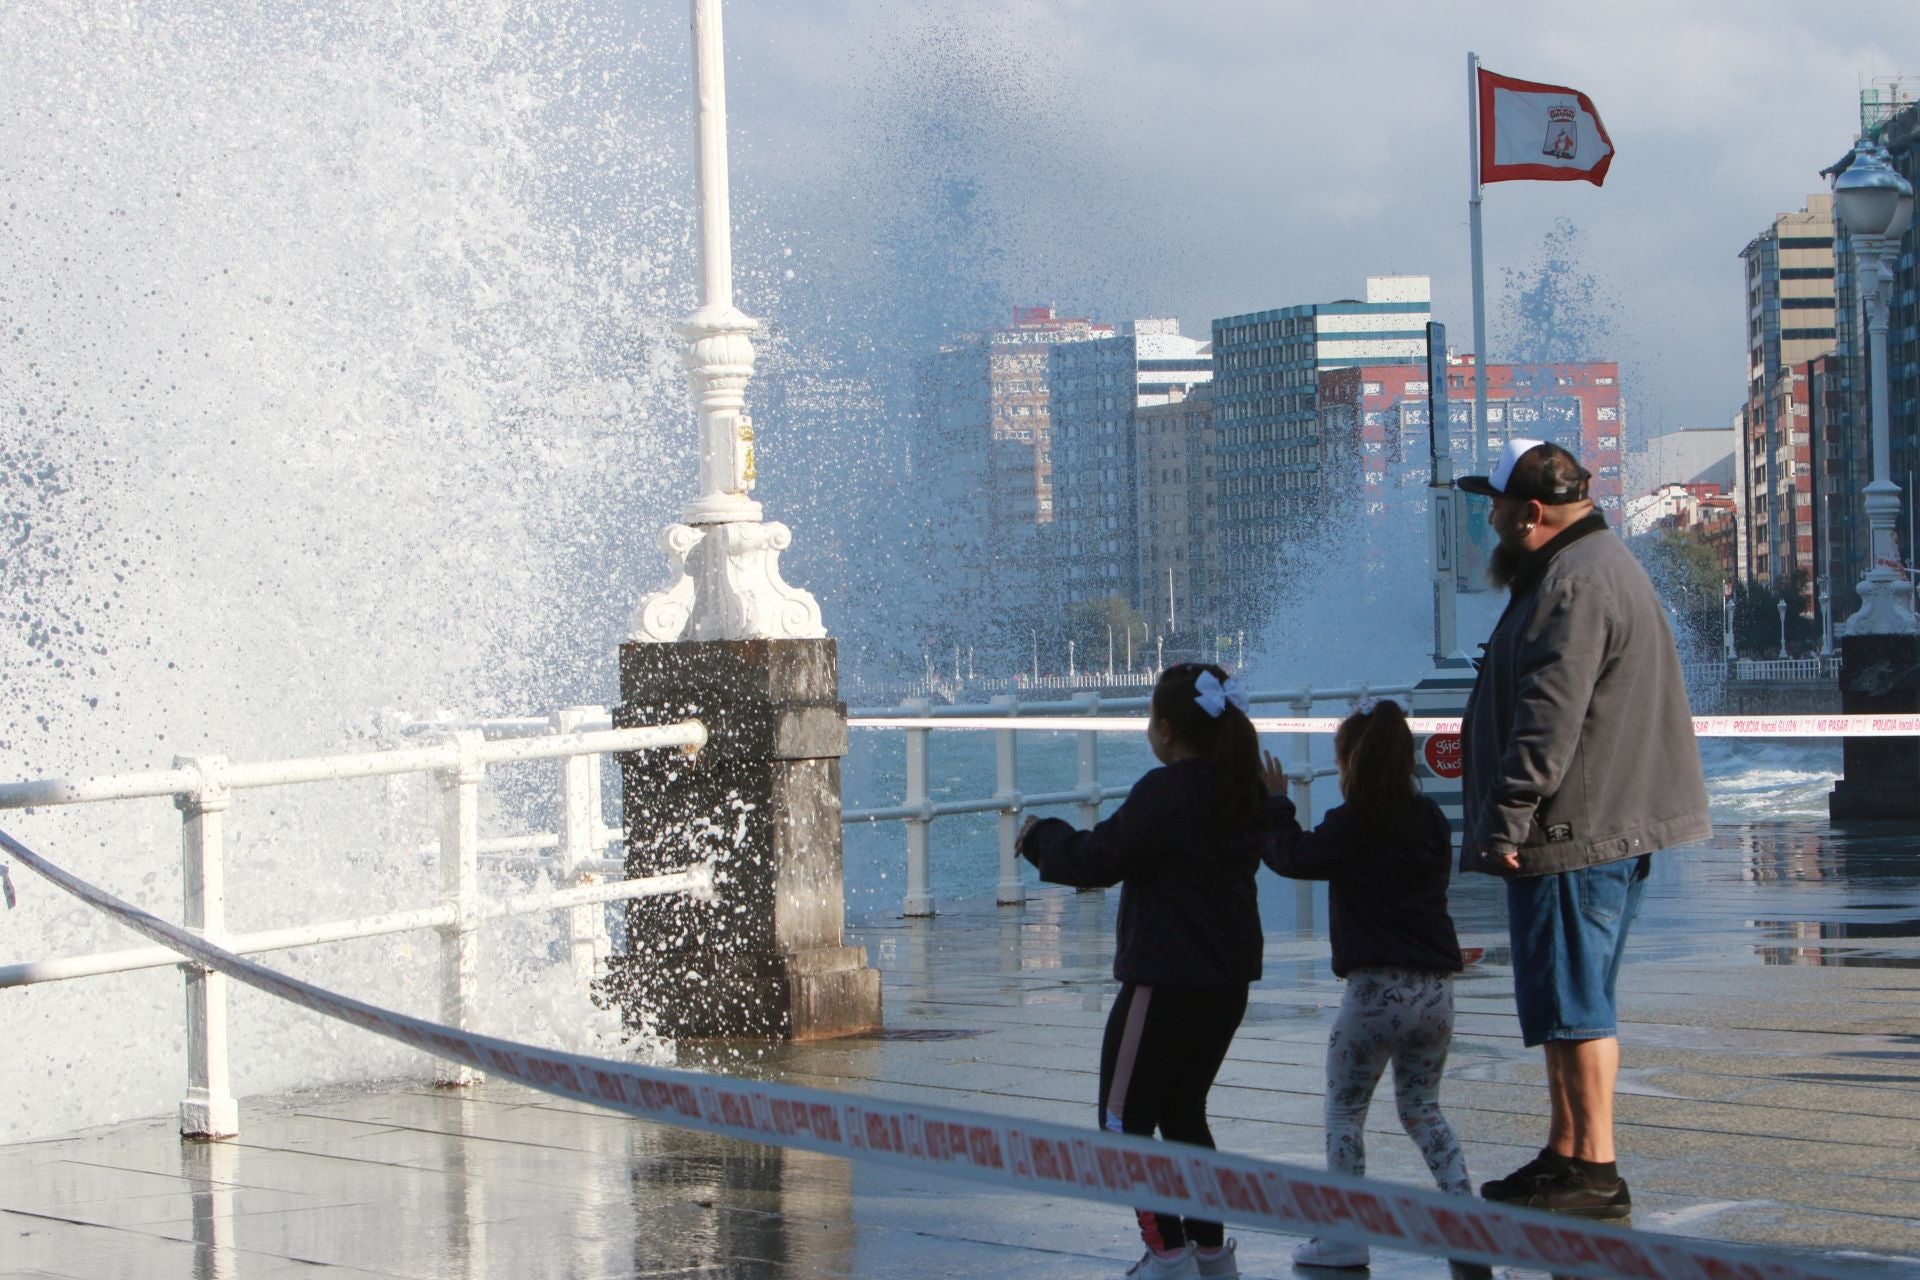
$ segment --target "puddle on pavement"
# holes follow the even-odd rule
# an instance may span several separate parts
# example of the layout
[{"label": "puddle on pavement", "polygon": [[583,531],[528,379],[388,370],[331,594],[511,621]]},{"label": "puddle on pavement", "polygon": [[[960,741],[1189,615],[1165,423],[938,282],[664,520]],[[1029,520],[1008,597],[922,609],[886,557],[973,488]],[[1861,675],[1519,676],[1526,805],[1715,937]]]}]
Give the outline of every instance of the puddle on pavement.
[{"label": "puddle on pavement", "polygon": [[910,1042],[927,1042],[972,1039],[989,1033],[984,1029],[931,1028],[886,1028],[879,1031],[859,1036],[845,1037],[849,1040],[864,1040]]},{"label": "puddle on pavement", "polygon": [[1897,969],[1920,969],[1920,955],[1893,955],[1860,951],[1841,947],[1774,945],[1756,945],[1753,949],[1764,964]]},{"label": "puddle on pavement", "polygon": [[1920,918],[1885,921],[1767,920],[1749,920],[1748,926],[1771,938],[1792,939],[1895,939],[1920,938]]}]

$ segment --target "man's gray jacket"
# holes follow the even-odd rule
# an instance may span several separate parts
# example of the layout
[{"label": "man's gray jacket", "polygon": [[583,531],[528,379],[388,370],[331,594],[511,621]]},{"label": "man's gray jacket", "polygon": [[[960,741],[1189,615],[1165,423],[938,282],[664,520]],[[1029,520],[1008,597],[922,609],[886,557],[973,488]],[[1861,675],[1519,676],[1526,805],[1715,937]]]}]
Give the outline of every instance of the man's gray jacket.
[{"label": "man's gray jacket", "polygon": [[1651,583],[1633,555],[1597,513],[1573,524],[1527,560],[1512,583],[1512,599],[1490,638],[1463,720],[1464,796],[1463,870],[1505,871],[1476,857],[1479,852],[1518,850],[1522,877],[1566,871],[1704,839],[1712,832],[1702,768],[1674,640]]}]

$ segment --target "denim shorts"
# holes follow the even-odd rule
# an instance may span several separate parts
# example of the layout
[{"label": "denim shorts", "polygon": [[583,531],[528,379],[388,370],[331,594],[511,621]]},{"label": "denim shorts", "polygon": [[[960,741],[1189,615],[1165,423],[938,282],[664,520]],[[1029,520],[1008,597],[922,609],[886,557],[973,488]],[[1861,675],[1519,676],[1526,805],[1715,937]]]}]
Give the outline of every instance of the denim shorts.
[{"label": "denim shorts", "polygon": [[1530,1047],[1552,1040],[1584,1040],[1616,1036],[1616,984],[1630,927],[1637,914],[1652,860],[1648,854],[1565,872],[1507,879],[1508,909],[1516,1005],[1525,1044]]}]

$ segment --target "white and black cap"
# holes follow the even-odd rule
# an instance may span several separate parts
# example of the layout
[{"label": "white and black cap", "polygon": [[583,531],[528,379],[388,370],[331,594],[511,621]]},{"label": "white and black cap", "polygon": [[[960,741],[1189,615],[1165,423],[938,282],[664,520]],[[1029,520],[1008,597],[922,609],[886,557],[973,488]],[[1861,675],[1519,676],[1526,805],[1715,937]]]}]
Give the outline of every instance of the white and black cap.
[{"label": "white and black cap", "polygon": [[1591,475],[1571,453],[1557,445],[1535,439],[1516,438],[1507,442],[1492,475],[1468,475],[1457,479],[1457,487],[1470,493],[1538,501],[1546,505],[1562,505],[1586,500]]}]

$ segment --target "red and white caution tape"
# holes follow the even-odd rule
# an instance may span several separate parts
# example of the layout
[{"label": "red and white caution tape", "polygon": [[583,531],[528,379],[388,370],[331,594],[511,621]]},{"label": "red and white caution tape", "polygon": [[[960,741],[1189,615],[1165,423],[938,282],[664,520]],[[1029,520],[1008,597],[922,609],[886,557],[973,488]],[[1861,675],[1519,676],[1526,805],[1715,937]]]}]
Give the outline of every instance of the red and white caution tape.
[{"label": "red and white caution tape", "polygon": [[1631,1280],[1867,1280],[1874,1272],[1825,1259],[1647,1233],[1139,1137],[779,1084],[652,1067],[563,1053],[444,1026],[360,1002],[247,961],[82,881],[0,831],[0,844],[27,867],[128,927],[214,971],[313,1010],[438,1056],[532,1088],[664,1124],[1002,1186],[1367,1243],[1408,1252],[1542,1268],[1562,1275]]},{"label": "red and white caution tape", "polygon": [[[1698,737],[1759,738],[1896,737],[1920,735],[1920,715],[1781,715],[1773,716],[1693,716],[1694,731]],[[967,717],[893,717],[850,719],[852,728],[901,729],[1028,730],[1070,732],[1144,732],[1147,718],[1126,716],[1075,716],[1017,717],[971,716]],[[1342,717],[1254,717],[1252,723],[1262,733],[1334,733]],[[1408,724],[1414,734],[1457,733],[1461,727],[1459,718],[1409,717]]]}]

